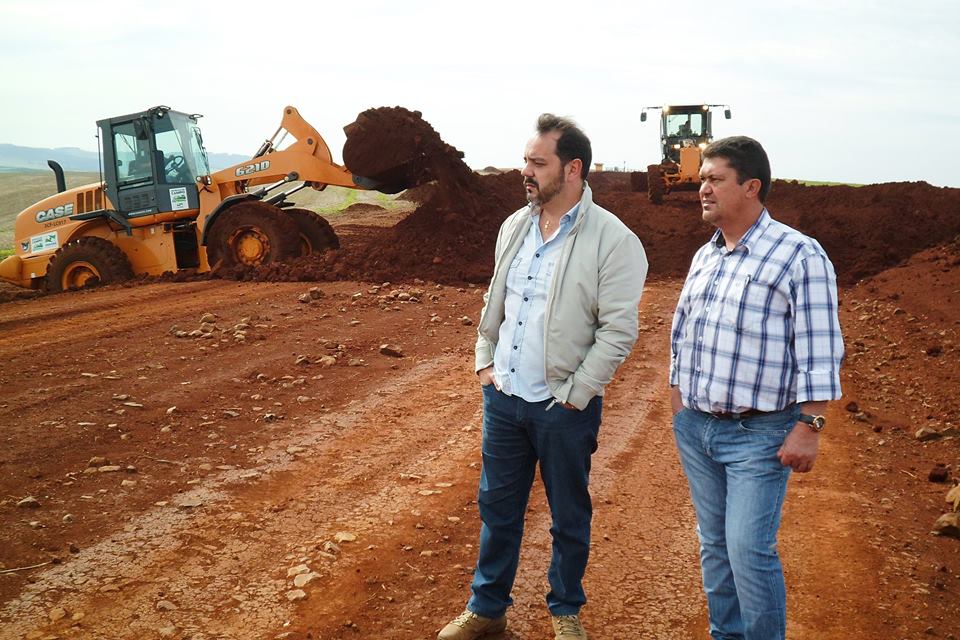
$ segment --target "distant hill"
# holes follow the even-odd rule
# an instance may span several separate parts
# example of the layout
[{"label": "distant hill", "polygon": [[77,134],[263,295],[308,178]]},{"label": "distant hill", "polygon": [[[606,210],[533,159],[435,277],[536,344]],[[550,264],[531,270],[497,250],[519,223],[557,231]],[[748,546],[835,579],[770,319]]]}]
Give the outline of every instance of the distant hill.
[{"label": "distant hill", "polygon": [[[98,153],[71,147],[57,148],[36,148],[0,143],[0,172],[35,170],[50,171],[46,160],[51,159],[61,164],[65,171],[99,172]],[[213,172],[248,160],[250,156],[224,153],[209,153],[208,156]]]}]

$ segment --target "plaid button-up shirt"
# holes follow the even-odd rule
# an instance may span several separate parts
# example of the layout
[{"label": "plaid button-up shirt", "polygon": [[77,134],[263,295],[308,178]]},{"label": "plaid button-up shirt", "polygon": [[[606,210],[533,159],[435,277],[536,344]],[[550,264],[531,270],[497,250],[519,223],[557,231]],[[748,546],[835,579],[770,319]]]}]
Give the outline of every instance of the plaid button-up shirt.
[{"label": "plaid button-up shirt", "polygon": [[765,210],[732,251],[726,248],[720,230],[696,253],[679,299],[672,326],[670,384],[679,386],[685,407],[707,412],[778,411],[794,403],[837,399],[841,397],[839,372],[844,350],[838,315],[836,276],[832,265],[818,242],[775,220]]}]

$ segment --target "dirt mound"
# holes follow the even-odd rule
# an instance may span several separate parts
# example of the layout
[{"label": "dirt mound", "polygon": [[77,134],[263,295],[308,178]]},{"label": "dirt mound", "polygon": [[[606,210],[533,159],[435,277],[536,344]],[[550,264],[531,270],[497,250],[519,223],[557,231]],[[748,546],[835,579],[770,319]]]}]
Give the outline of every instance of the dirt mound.
[{"label": "dirt mound", "polygon": [[342,211],[342,213],[366,213],[379,212],[384,210],[384,208],[375,204],[358,202],[346,207]]},{"label": "dirt mound", "polygon": [[709,237],[714,229],[702,221],[699,203],[692,194],[673,194],[661,205],[652,205],[646,193],[638,193],[627,190],[606,191],[598,189],[594,191],[594,198],[597,203],[615,214],[637,234],[644,246],[649,263],[650,276],[681,276],[686,273],[694,253]]},{"label": "dirt mound", "polygon": [[794,183],[777,182],[771,193],[770,208],[778,218],[818,239],[834,263],[841,281],[851,283],[903,262],[915,253],[950,240],[960,234],[960,189],[934,187],[924,182],[878,184],[860,187],[838,186],[805,186]]},{"label": "dirt mound", "polygon": [[500,225],[507,216],[526,203],[519,171],[512,172],[478,177],[475,190],[452,190],[438,184],[438,190],[412,214],[397,224],[392,233],[373,243],[366,258],[368,274],[374,275],[374,280],[418,277],[444,283],[459,282],[486,283],[492,273],[495,242]]},{"label": "dirt mound", "polygon": [[[520,172],[476,175],[462,161],[463,154],[444,142],[418,112],[396,107],[367,110],[359,115],[356,122],[346,127],[345,163],[355,173],[409,188],[401,197],[419,204],[416,210],[391,228],[354,225],[340,232],[352,234],[341,250],[284,264],[238,269],[218,275],[238,279],[310,281],[344,279],[408,281],[418,278],[443,283],[486,283],[491,275],[494,245],[499,225],[506,216],[524,204]],[[891,183],[860,187],[834,186],[806,186],[793,182],[775,181],[768,203],[773,217],[818,239],[832,260],[842,283],[849,284],[878,273],[927,248],[960,235],[960,189],[937,188],[925,183]],[[641,239],[647,251],[652,276],[683,276],[694,253],[711,235],[714,228],[702,221],[697,193],[671,193],[660,206],[651,204],[646,193],[632,190],[636,175],[626,172],[593,172],[589,178],[597,202],[619,216]]]},{"label": "dirt mound", "polygon": [[43,295],[42,291],[23,288],[9,283],[0,281],[0,303],[23,299],[34,298]]},{"label": "dirt mound", "polygon": [[[244,280],[299,281],[353,279],[376,281],[408,281],[418,278],[443,283],[486,283],[491,275],[495,237],[503,219],[525,203],[518,171],[497,175],[477,176],[471,189],[438,182],[418,187],[416,196],[424,199],[418,208],[392,228],[363,227],[341,250],[288,263],[226,272],[219,276]],[[835,265],[841,283],[850,284],[901,263],[918,252],[960,235],[960,190],[936,188],[924,183],[899,183],[852,187],[805,186],[777,181],[767,202],[774,217],[818,239]],[[714,231],[713,227],[703,222],[696,193],[672,193],[661,206],[651,204],[646,194],[629,191],[629,174],[602,173],[591,177],[596,201],[619,216],[641,239],[648,255],[651,276],[683,276],[694,253]]]},{"label": "dirt mound", "polygon": [[474,174],[462,160],[464,154],[443,141],[430,124],[423,120],[419,111],[411,111],[401,107],[382,107],[367,110],[359,114],[356,121],[344,127],[347,137],[343,150],[344,163],[354,174],[368,178],[380,183],[380,190],[391,193],[436,180],[446,184],[466,186],[475,182]]},{"label": "dirt mound", "polygon": [[[852,283],[900,263],[921,250],[944,242],[960,234],[960,189],[938,188],[922,182],[908,183],[889,183],[859,187],[839,186],[806,186],[791,182],[775,181],[767,205],[775,218],[817,239],[827,252],[834,264],[841,282]],[[598,190],[595,195],[598,202],[620,216],[641,238],[648,253],[651,275],[684,275],[695,250],[712,234],[712,227],[702,222],[696,194],[670,194],[661,206],[652,205],[645,194]]]},{"label": "dirt mound", "polygon": [[365,238],[344,246],[341,250],[308,256],[294,261],[249,268],[240,267],[219,273],[220,277],[242,280],[277,281],[298,281],[356,279],[397,282],[419,278],[441,283],[486,283],[492,272],[494,248],[498,229],[505,218],[525,203],[520,172],[514,171],[503,174],[475,177],[475,188],[468,190],[451,189],[448,185],[435,184],[433,192],[422,205],[392,228],[365,230]]},{"label": "dirt mound", "polygon": [[594,191],[631,191],[631,173],[616,171],[603,171],[601,172],[591,171],[588,176],[588,181]]},{"label": "dirt mound", "polygon": [[396,197],[412,202],[422,203],[428,200],[437,189],[436,183],[428,183],[410,188],[405,190]]},{"label": "dirt mound", "polygon": [[932,248],[919,252],[905,262],[863,281],[860,285],[871,298],[890,301],[912,315],[927,318],[941,325],[960,325],[957,311],[960,307],[960,235],[952,240]]}]

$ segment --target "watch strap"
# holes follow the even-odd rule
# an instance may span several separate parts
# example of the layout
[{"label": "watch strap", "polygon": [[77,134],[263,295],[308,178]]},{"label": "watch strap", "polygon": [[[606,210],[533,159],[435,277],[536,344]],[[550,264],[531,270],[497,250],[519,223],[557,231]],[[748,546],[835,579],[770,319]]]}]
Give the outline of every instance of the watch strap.
[{"label": "watch strap", "polygon": [[825,425],[825,417],[821,415],[813,415],[800,413],[799,421],[806,424],[814,431],[818,433],[822,431]]}]

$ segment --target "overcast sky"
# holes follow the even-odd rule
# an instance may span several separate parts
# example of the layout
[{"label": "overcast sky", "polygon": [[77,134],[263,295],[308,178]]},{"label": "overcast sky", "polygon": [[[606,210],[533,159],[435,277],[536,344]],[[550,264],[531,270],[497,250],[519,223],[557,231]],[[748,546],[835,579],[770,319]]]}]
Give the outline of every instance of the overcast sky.
[{"label": "overcast sky", "polygon": [[642,106],[707,102],[731,105],[733,120],[715,117],[715,136],[750,134],[768,149],[775,177],[866,183],[915,180],[960,188],[955,156],[960,136],[960,8],[955,1],[851,0],[846,2],[731,0],[725,2],[565,1],[521,2],[388,1],[340,2],[292,0],[270,3],[208,1],[0,0],[0,141],[24,146],[96,149],[95,120],[163,104],[182,111],[200,113],[207,151],[250,154],[278,127],[284,105],[293,104],[326,140],[338,162],[344,139],[342,128],[366,108],[397,105],[420,111],[446,141],[463,151],[472,168],[518,166],[538,113],[548,111],[574,117],[592,138],[595,161],[636,170],[659,160],[656,117],[640,122]]}]

